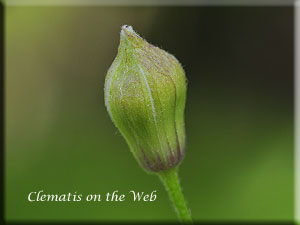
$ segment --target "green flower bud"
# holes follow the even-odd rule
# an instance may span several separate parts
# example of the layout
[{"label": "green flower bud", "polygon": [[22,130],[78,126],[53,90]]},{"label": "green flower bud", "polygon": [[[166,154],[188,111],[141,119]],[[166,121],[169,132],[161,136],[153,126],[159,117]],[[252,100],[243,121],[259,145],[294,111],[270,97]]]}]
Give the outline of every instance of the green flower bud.
[{"label": "green flower bud", "polygon": [[105,103],[110,117],[126,140],[133,154],[142,167],[149,171],[156,172],[176,167],[182,159],[185,151],[185,141],[184,112],[186,97],[186,80],[184,70],[176,58],[172,55],[163,50],[148,43],[135,32],[131,26],[124,25],[121,30],[118,53],[106,75],[105,86]]}]

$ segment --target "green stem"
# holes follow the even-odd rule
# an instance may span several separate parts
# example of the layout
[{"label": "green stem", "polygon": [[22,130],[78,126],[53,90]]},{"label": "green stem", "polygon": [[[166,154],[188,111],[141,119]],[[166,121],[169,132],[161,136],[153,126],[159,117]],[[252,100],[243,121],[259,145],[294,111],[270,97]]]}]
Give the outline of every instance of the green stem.
[{"label": "green stem", "polygon": [[169,196],[174,205],[175,209],[180,220],[185,223],[192,223],[192,220],[190,212],[187,206],[181,189],[178,176],[177,168],[173,168],[173,169],[165,171],[159,172],[158,174],[166,189],[169,194]]}]

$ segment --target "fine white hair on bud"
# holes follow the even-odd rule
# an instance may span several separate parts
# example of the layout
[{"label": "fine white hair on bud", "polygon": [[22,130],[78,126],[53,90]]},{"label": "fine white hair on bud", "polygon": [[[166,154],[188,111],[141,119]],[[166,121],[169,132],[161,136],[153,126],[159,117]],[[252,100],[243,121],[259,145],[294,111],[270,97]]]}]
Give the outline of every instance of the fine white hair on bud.
[{"label": "fine white hair on bud", "polygon": [[148,171],[155,172],[163,171],[176,167],[182,159],[185,151],[185,138],[184,115],[186,96],[186,79],[184,71],[177,59],[172,55],[161,49],[150,44],[136,33],[130,25],[123,25],[121,29],[118,53],[106,75],[104,91],[105,97],[105,103],[109,114],[112,120],[123,136],[128,144],[131,151],[142,167]]}]

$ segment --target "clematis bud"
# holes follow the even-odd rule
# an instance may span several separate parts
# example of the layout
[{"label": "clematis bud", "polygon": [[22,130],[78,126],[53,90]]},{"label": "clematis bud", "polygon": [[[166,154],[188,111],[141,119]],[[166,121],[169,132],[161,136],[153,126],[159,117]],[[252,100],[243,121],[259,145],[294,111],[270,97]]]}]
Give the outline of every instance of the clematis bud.
[{"label": "clematis bud", "polygon": [[176,167],[182,159],[185,151],[185,139],[184,112],[186,96],[186,80],[184,70],[176,58],[172,55],[163,50],[148,43],[135,32],[131,26],[123,25],[121,31],[118,53],[107,73],[105,83],[105,103],[110,117],[126,140],[133,154],[142,167],[148,171],[155,172],[166,170]]}]

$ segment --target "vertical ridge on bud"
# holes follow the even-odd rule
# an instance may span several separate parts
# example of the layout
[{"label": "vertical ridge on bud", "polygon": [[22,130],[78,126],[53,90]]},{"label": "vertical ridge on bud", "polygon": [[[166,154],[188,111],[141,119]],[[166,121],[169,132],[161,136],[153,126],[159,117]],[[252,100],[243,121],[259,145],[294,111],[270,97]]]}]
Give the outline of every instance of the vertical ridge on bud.
[{"label": "vertical ridge on bud", "polygon": [[107,73],[105,81],[105,103],[109,114],[116,126],[124,137],[129,146],[131,151],[141,166],[147,170],[156,172],[170,169],[176,167],[180,162],[184,154],[185,146],[184,111],[185,106],[186,90],[186,80],[184,72],[178,60],[172,55],[163,50],[148,43],[135,32],[131,26],[124,25],[121,30],[120,37],[120,43],[117,55]]}]

